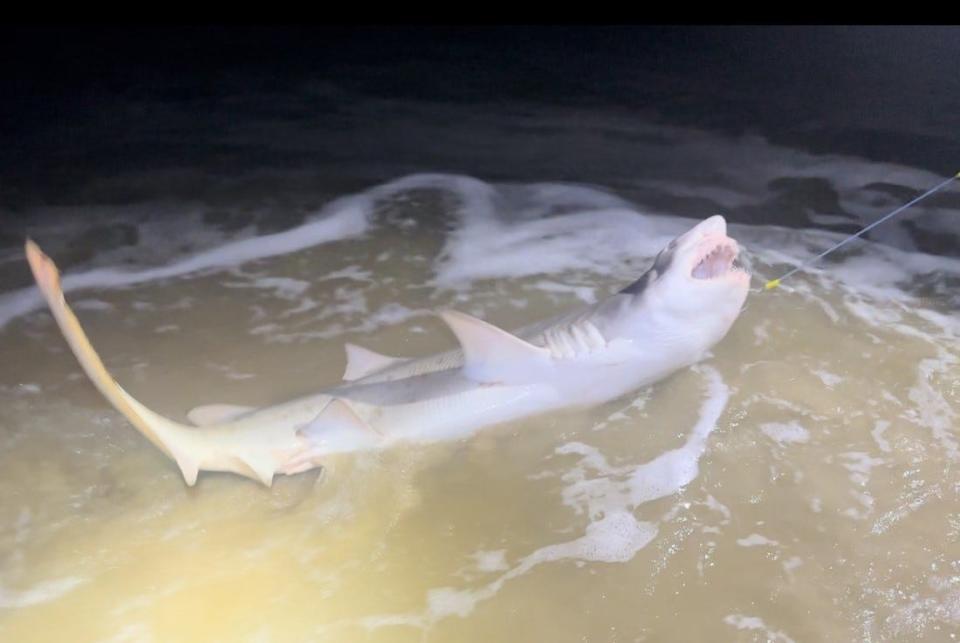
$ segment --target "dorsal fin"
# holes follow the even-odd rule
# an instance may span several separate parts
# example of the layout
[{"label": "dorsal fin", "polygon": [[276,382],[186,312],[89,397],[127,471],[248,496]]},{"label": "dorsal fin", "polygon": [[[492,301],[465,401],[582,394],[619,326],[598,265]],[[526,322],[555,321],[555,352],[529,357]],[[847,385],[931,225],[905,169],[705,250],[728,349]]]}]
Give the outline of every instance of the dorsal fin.
[{"label": "dorsal fin", "polygon": [[503,380],[517,374],[518,367],[548,364],[550,357],[549,350],[534,345],[485,321],[460,312],[449,310],[439,313],[458,339],[464,354],[464,371],[469,377],[484,381]]},{"label": "dorsal fin", "polygon": [[253,410],[253,407],[224,404],[212,404],[208,405],[199,406],[189,411],[187,415],[189,420],[197,426],[206,426],[228,422]]},{"label": "dorsal fin", "polygon": [[401,358],[388,356],[351,343],[345,343],[347,362],[343,377],[344,381],[353,381],[383,370],[389,367],[408,360]]}]

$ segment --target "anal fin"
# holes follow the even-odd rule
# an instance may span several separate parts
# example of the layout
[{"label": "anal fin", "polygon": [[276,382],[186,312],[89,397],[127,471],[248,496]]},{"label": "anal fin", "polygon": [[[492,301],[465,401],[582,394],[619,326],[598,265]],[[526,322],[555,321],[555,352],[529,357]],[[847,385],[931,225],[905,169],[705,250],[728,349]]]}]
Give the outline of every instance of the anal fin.
[{"label": "anal fin", "polygon": [[258,480],[268,487],[272,486],[272,482],[277,468],[277,463],[271,453],[259,452],[247,454],[240,454],[237,459],[247,471],[244,473],[249,477],[254,478]]},{"label": "anal fin", "polygon": [[170,452],[180,469],[183,477],[187,485],[193,487],[196,483],[200,468],[200,462],[188,448],[183,448],[179,445],[167,445]]}]

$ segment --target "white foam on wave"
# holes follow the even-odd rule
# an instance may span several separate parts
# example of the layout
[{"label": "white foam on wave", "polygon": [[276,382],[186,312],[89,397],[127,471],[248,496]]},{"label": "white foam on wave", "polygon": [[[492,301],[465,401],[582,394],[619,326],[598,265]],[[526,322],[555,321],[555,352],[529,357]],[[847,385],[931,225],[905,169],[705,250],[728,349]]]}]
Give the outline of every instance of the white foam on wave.
[{"label": "white foam on wave", "polygon": [[473,557],[477,571],[486,573],[507,570],[509,566],[506,559],[506,550],[500,549],[501,550],[483,551],[474,552]]},{"label": "white foam on wave", "polygon": [[304,293],[309,289],[310,283],[304,280],[290,278],[288,277],[277,277],[259,276],[257,277],[252,277],[249,282],[226,282],[222,285],[229,288],[254,288],[272,291],[275,296],[286,300],[295,301],[299,301]]},{"label": "white foam on wave", "polygon": [[[113,288],[174,277],[207,270],[227,268],[254,260],[290,253],[324,243],[360,235],[368,228],[369,198],[362,195],[337,200],[322,209],[314,220],[286,231],[238,240],[190,256],[161,267],[132,271],[115,268],[99,268],[64,275],[62,283],[65,292],[89,288]],[[43,298],[35,287],[29,287],[0,296],[0,329],[16,317],[41,307]]]},{"label": "white foam on wave", "polygon": [[763,619],[757,616],[752,616],[741,614],[729,614],[723,618],[723,622],[739,630],[754,631],[761,633],[769,643],[794,643],[794,639],[790,637],[782,631],[774,630],[765,623]]},{"label": "white foam on wave", "polygon": [[66,577],[63,578],[39,583],[28,589],[16,591],[0,586],[0,608],[20,608],[52,601],[66,594],[83,583],[85,579],[78,577]]},{"label": "white foam on wave", "polygon": [[[469,177],[437,174],[408,176],[377,188],[379,193],[394,193],[412,189],[438,189],[455,195],[457,203],[452,212],[460,224],[449,234],[434,266],[436,287],[460,288],[475,281],[585,271],[603,275],[612,282],[636,279],[642,266],[636,262],[656,255],[670,240],[692,227],[696,221],[647,209],[593,187],[556,184],[492,185]],[[822,287],[833,289],[840,285],[880,299],[909,300],[914,280],[929,275],[960,278],[960,259],[929,254],[862,240],[855,242],[859,251],[836,261],[812,265],[805,273],[818,279]],[[769,266],[777,264],[799,265],[847,236],[826,231],[732,224],[730,230],[746,249],[744,260],[751,264],[754,258]],[[827,177],[831,172],[849,171],[850,176],[831,176],[831,181],[849,191],[851,200],[871,198],[853,196],[866,185],[888,181],[908,185],[922,185],[936,176],[910,168],[867,163],[858,159],[825,159],[812,157],[798,167],[789,167],[799,177]],[[731,183],[742,192],[750,188],[765,192],[767,187],[744,182],[734,169],[729,169]],[[825,300],[820,304],[835,322],[840,317]],[[579,289],[574,294],[587,301],[595,298],[596,294]],[[770,150],[758,143],[771,158],[786,153],[783,149]],[[786,171],[782,164],[767,177],[772,181]],[[793,283],[804,283],[802,274]]]},{"label": "white foam on wave", "polygon": [[[458,185],[461,197],[460,226],[448,237],[436,267],[436,286],[454,287],[480,279],[509,278],[582,270],[633,277],[623,269],[625,260],[653,256],[671,240],[694,224],[677,217],[641,215],[629,203],[596,189],[585,187],[536,184],[495,192],[487,185],[466,182]],[[592,298],[592,294],[578,293],[581,298]]]},{"label": "white foam on wave", "polygon": [[[782,283],[783,291],[802,295],[824,308],[829,307],[828,303],[815,295],[815,290],[825,292],[835,291],[869,297],[884,302],[897,301],[914,305],[921,302],[914,294],[917,282],[932,279],[939,281],[949,278],[960,279],[960,259],[899,249],[868,241],[857,240],[858,253],[812,264]],[[796,267],[837,243],[845,239],[846,235],[816,230],[786,230],[770,226],[754,227],[734,225],[732,234],[758,263],[753,264],[760,280],[778,277],[788,270],[782,266]],[[824,310],[836,322],[839,317],[835,310]],[[863,320],[876,324],[877,320]]]},{"label": "white foam on wave", "polygon": [[[549,183],[493,185],[468,176],[416,173],[331,202],[305,224],[282,232],[234,240],[154,268],[131,270],[102,267],[65,275],[64,290],[119,287],[203,271],[221,269],[260,259],[294,252],[320,244],[361,234],[368,229],[376,203],[416,190],[436,190],[454,195],[456,204],[449,213],[457,222],[434,265],[434,287],[459,288],[478,280],[580,271],[604,274],[612,282],[625,282],[637,277],[641,268],[633,262],[652,257],[670,240],[691,227],[696,221],[646,211],[641,215],[633,204],[604,190],[585,186]],[[870,252],[829,265],[812,267],[807,273],[830,283],[845,282],[876,296],[887,297],[918,276],[935,273],[960,277],[960,260],[905,251],[866,242],[858,242]],[[772,227],[730,226],[753,256],[768,264],[785,263],[796,265],[844,236],[821,231],[798,231]],[[841,167],[820,158],[816,175],[841,169],[854,173],[855,178],[834,176],[834,182],[850,182],[851,189],[869,178],[918,182],[917,171],[906,168],[854,168],[865,162],[846,159]],[[41,306],[40,294],[32,287],[0,295],[0,325]],[[280,294],[292,299],[303,292],[303,285],[277,282],[283,278],[264,275],[256,286],[275,286]],[[754,184],[730,169],[731,189],[743,191]],[[591,289],[580,287],[571,292],[586,301],[596,298]],[[808,166],[793,169],[800,177],[810,174]],[[734,145],[767,145],[755,142]],[[766,155],[784,154],[783,149]]]},{"label": "white foam on wave", "polygon": [[[375,200],[390,198],[415,190],[436,190],[455,196],[455,204],[449,213],[459,224],[448,236],[436,263],[434,285],[441,287],[457,287],[479,279],[518,277],[575,270],[607,272],[621,268],[625,259],[651,257],[674,237],[695,223],[678,217],[640,214],[631,203],[599,188],[561,183],[492,184],[467,176],[448,174],[414,174],[376,187],[363,194]],[[590,299],[592,294],[578,290],[577,296]]]},{"label": "white foam on wave", "polygon": [[830,388],[843,381],[843,377],[823,369],[815,369],[810,372],[822,381],[824,385]]},{"label": "white foam on wave", "polygon": [[[683,446],[669,451],[646,463],[636,466],[612,467],[597,449],[581,443],[569,443],[557,449],[559,454],[575,454],[581,457],[580,463],[563,476],[568,483],[563,492],[564,502],[578,512],[584,512],[592,516],[601,515],[625,507],[632,508],[673,494],[694,480],[699,472],[699,458],[705,449],[707,436],[714,428],[729,397],[729,391],[717,372],[707,367],[700,367],[708,379],[708,397],[701,407],[699,420],[691,431],[687,441]],[[595,478],[589,477],[589,469],[602,475]]]},{"label": "white foam on wave", "polygon": [[[626,563],[655,538],[659,529],[657,521],[638,520],[634,512],[647,503],[677,493],[698,476],[700,459],[706,447],[706,439],[716,426],[730,396],[730,391],[718,372],[708,366],[701,366],[696,369],[706,378],[706,397],[701,406],[698,419],[683,445],[662,454],[651,461],[637,465],[612,466],[597,448],[576,441],[557,448],[557,454],[579,456],[579,462],[561,477],[566,484],[562,493],[563,501],[579,515],[587,515],[589,521],[583,534],[574,539],[541,547],[523,557],[505,572],[487,584],[475,589],[448,587],[434,588],[428,592],[426,610],[421,613],[370,616],[359,620],[359,624],[368,629],[397,625],[427,628],[444,618],[468,616],[480,602],[490,599],[509,581],[527,573],[539,565],[567,561],[606,563]],[[474,565],[480,572],[486,558],[474,555]]]},{"label": "white foam on wave", "polygon": [[743,547],[772,546],[778,546],[780,542],[766,537],[760,534],[754,533],[746,537],[737,539],[737,544]]},{"label": "white foam on wave", "polygon": [[782,447],[790,444],[805,443],[809,441],[810,437],[809,431],[796,421],[785,423],[765,423],[761,425],[760,429],[766,436]]},{"label": "white foam on wave", "polygon": [[905,414],[908,419],[930,430],[951,459],[956,460],[960,454],[960,442],[955,432],[956,421],[960,415],[945,398],[943,390],[931,383],[939,376],[946,380],[955,369],[960,358],[940,348],[938,357],[921,360],[918,366],[918,374],[915,385],[909,390],[909,399],[916,405]]},{"label": "white foam on wave", "polygon": [[886,453],[891,453],[891,448],[889,442],[885,439],[884,434],[886,430],[890,427],[890,422],[885,420],[877,420],[875,422],[874,429],[871,430],[871,435],[880,450]]},{"label": "white foam on wave", "polygon": [[[644,187],[645,191],[709,203],[722,210],[775,204],[785,191],[815,190],[820,202],[814,215],[848,220],[859,215],[867,223],[899,204],[897,193],[924,190],[943,179],[930,172],[891,163],[879,163],[848,156],[812,153],[773,144],[758,136],[729,136],[712,132],[643,121],[634,114],[551,105],[545,108],[496,104],[462,106],[448,102],[405,99],[399,111],[396,101],[354,96],[345,107],[353,121],[369,123],[369,127],[305,129],[296,118],[285,123],[270,121],[268,146],[275,149],[309,150],[336,149],[335,163],[384,168],[387,159],[395,158],[397,169],[409,165],[410,140],[417,140],[416,163],[433,167],[455,167],[464,165],[463,149],[469,149],[470,163],[477,175],[503,175],[505,164],[517,178],[576,175],[586,180],[622,188]],[[873,233],[881,236],[907,238],[902,222],[913,218],[917,227],[928,225],[960,235],[960,220],[954,210],[938,207],[932,200],[904,213],[905,217]],[[252,132],[233,132],[223,140],[246,145]],[[366,157],[366,150],[374,150],[374,161]],[[778,212],[770,212],[768,221],[776,220]]]},{"label": "white foam on wave", "polygon": [[[621,272],[625,281],[634,275],[622,265],[627,258],[652,256],[669,240],[693,224],[671,217],[641,216],[627,202],[604,191],[587,187],[551,183],[495,186],[470,177],[446,174],[415,174],[376,186],[363,192],[335,200],[302,225],[285,231],[236,240],[180,258],[164,266],[137,270],[103,267],[67,273],[62,280],[65,292],[93,288],[115,288],[206,271],[230,268],[252,261],[299,251],[313,246],[360,235],[368,230],[376,204],[415,190],[436,190],[453,195],[456,204],[449,213],[459,223],[455,231],[449,235],[435,267],[437,287],[459,287],[481,278],[550,274],[579,269],[601,272]],[[14,318],[43,306],[38,289],[30,287],[0,295],[0,329]],[[228,286],[271,289],[282,298],[294,300],[306,291],[307,282],[262,274],[241,282],[229,282]],[[323,277],[368,281],[373,277],[367,272],[350,267]],[[596,298],[591,288],[567,289],[585,302]]]},{"label": "white foam on wave", "polygon": [[869,484],[872,468],[888,463],[883,459],[875,458],[864,452],[852,451],[838,454],[841,464],[847,471],[852,485],[847,493],[857,502],[856,506],[846,507],[841,514],[857,520],[865,520],[873,514],[876,504],[875,498],[869,491]]},{"label": "white foam on wave", "polygon": [[93,298],[86,298],[76,302],[71,306],[76,310],[103,311],[113,310],[114,306],[108,302],[107,302]]},{"label": "white foam on wave", "polygon": [[477,590],[462,590],[450,587],[436,588],[429,591],[427,597],[427,612],[424,620],[429,624],[451,616],[465,617],[471,613],[478,603],[492,598],[506,582],[525,574],[540,564],[565,560],[613,563],[623,563],[631,560],[637,552],[651,542],[656,535],[658,529],[654,523],[638,521],[629,510],[618,510],[590,522],[584,535],[577,539],[540,548],[521,559],[519,563],[491,583]]},{"label": "white foam on wave", "polygon": [[33,395],[38,394],[43,390],[40,386],[34,383],[18,383],[15,388],[16,394],[24,394]]},{"label": "white foam on wave", "polygon": [[909,389],[908,398],[914,405],[901,413],[902,418],[929,431],[939,443],[945,455],[953,461],[960,459],[960,442],[955,432],[956,421],[960,416],[944,393],[946,389],[937,382],[948,382],[960,361],[960,356],[956,351],[958,337],[960,333],[960,323],[957,319],[922,307],[915,302],[901,298],[894,300],[895,306],[882,306],[858,294],[846,298],[844,303],[848,311],[864,322],[927,344],[935,356],[919,360],[915,384]]}]

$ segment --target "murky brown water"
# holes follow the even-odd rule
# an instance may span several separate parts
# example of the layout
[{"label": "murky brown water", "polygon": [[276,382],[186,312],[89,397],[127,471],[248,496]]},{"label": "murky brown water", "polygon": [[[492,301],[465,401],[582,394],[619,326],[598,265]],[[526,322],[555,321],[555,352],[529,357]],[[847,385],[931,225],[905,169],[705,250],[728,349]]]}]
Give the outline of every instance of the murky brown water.
[{"label": "murky brown water", "polygon": [[[7,641],[675,641],[953,640],[960,636],[960,351],[956,313],[936,297],[925,298],[864,278],[910,262],[878,250],[876,265],[854,257],[831,272],[800,277],[774,292],[754,295],[730,334],[701,365],[604,407],[495,428],[465,442],[336,459],[325,472],[278,479],[272,490],[230,475],[202,474],[196,488],[186,488],[176,468],[110,409],[86,380],[46,312],[15,318],[0,334],[0,638]],[[69,294],[98,349],[121,383],[150,407],[176,418],[204,402],[268,405],[339,380],[345,340],[391,354],[414,356],[449,348],[454,339],[428,311],[451,305],[511,328],[613,291],[642,269],[642,258],[587,265],[575,260],[578,246],[557,246],[552,236],[601,235],[574,220],[519,224],[508,232],[467,230],[463,236],[562,261],[541,273],[499,263],[500,275],[449,286],[434,267],[457,270],[454,240],[435,231],[442,228],[381,211],[368,234],[254,262],[225,272],[195,274],[118,289],[89,289]],[[776,253],[816,246],[818,237],[734,228],[765,278],[782,272]],[[443,208],[413,200],[402,207]],[[614,234],[620,219],[603,219]]]}]

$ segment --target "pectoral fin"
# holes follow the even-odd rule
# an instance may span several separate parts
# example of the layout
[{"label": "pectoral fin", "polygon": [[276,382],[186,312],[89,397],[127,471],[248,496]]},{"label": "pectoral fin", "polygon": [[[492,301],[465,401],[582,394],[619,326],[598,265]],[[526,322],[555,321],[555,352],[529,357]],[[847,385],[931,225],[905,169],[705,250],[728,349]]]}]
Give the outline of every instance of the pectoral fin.
[{"label": "pectoral fin", "polygon": [[365,420],[359,416],[350,403],[342,399],[333,399],[313,421],[298,430],[297,435],[317,445],[323,452],[331,453],[361,449],[375,445],[382,440],[381,434]]}]

